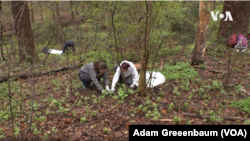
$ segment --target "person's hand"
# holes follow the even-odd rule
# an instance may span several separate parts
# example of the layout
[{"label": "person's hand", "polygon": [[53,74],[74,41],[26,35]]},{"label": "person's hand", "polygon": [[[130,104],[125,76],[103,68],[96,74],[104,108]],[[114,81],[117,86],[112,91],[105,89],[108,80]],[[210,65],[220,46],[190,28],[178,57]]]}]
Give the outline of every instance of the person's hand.
[{"label": "person's hand", "polygon": [[106,86],[106,91],[110,92],[110,90],[109,86]]},{"label": "person's hand", "polygon": [[113,88],[115,87],[111,88],[111,92],[115,92],[115,88]]},{"label": "person's hand", "polygon": [[131,89],[135,88],[134,87],[134,83],[133,83],[128,87]]}]

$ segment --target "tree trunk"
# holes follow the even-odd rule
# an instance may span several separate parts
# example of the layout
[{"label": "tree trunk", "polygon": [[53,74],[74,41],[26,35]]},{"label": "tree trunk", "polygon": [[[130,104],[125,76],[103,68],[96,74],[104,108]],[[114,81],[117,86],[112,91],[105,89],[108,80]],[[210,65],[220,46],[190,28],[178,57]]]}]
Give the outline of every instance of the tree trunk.
[{"label": "tree trunk", "polygon": [[[61,19],[59,9],[59,2],[60,1],[56,2],[56,21],[58,29],[59,30],[58,35],[61,35],[62,34],[62,30]],[[61,46],[63,46],[65,41],[61,38],[60,37],[60,42]]]},{"label": "tree trunk", "polygon": [[226,11],[230,11],[231,15],[232,15],[233,21],[224,21],[224,19],[223,18],[220,22],[219,32],[218,37],[221,38],[228,38],[228,35],[232,33],[241,34],[245,36],[247,36],[249,28],[249,21],[250,3],[247,1],[224,1],[223,8],[223,13],[224,15]]},{"label": "tree trunk", "polygon": [[200,1],[199,4],[199,19],[196,33],[196,37],[195,46],[192,59],[192,65],[197,65],[202,64],[204,63],[205,45],[208,31],[209,25],[210,12],[206,9],[209,9],[211,5],[211,1]]},{"label": "tree trunk", "polygon": [[43,16],[42,11],[43,13],[42,8],[41,2],[37,2],[39,3],[40,12],[41,16],[40,14],[41,18],[41,20],[43,20]]},{"label": "tree trunk", "polygon": [[[3,52],[3,29],[2,20],[1,20],[0,21],[0,43],[1,55],[4,62],[5,60]],[[2,1],[0,1],[0,20],[1,18],[2,12]]]},{"label": "tree trunk", "polygon": [[71,18],[72,24],[75,20],[73,7],[73,1],[70,1],[70,6]]},{"label": "tree trunk", "polygon": [[[106,27],[107,29],[109,24],[108,19],[108,12],[106,12],[105,15],[106,25]],[[106,9],[107,8],[109,7],[109,3],[110,2],[106,1],[106,7],[107,5]]]},{"label": "tree trunk", "polygon": [[33,9],[33,4],[31,0],[30,3],[30,7],[31,13],[31,17],[30,17],[32,22],[34,22],[34,18]]},{"label": "tree trunk", "polygon": [[52,15],[53,17],[54,22],[56,23],[56,19],[55,8],[56,10],[55,2],[52,1],[53,9]]},{"label": "tree trunk", "polygon": [[35,48],[33,36],[31,27],[30,16],[27,2],[21,1],[11,1],[12,5],[12,9],[14,20],[16,17],[16,20],[14,21],[17,39],[18,43],[19,51],[19,63],[22,63],[23,61],[27,61],[31,63],[38,59],[35,52]]},{"label": "tree trunk", "polygon": [[146,76],[147,64],[149,55],[148,54],[149,42],[150,30],[151,22],[152,6],[153,8],[152,3],[152,1],[148,1],[147,3],[146,1],[146,8],[147,12],[146,21],[146,27],[145,34],[144,45],[142,50],[142,54],[141,67],[140,71],[139,86],[138,85],[139,91],[139,95],[141,96],[145,95],[146,87]]}]

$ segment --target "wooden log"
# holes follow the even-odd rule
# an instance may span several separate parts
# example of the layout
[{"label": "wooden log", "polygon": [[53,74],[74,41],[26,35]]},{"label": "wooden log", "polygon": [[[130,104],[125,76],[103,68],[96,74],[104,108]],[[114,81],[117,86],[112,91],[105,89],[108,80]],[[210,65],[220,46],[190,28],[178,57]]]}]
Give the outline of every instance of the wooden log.
[{"label": "wooden log", "polygon": [[[182,112],[182,115],[187,116],[198,118],[208,118],[211,116],[203,115],[199,115],[190,113]],[[224,119],[227,120],[245,120],[243,121],[247,120],[250,120],[250,118],[235,117],[223,116],[219,116],[219,117]]]}]

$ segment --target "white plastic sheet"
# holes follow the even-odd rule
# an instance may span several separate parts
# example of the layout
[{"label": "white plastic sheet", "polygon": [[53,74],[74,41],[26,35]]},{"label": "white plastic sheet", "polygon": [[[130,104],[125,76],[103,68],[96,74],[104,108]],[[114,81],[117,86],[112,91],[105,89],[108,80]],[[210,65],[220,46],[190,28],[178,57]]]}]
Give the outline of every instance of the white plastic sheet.
[{"label": "white plastic sheet", "polygon": [[[164,83],[166,79],[165,79],[164,75],[159,72],[155,72],[147,71],[146,74],[146,83],[148,88],[152,88],[156,86]],[[140,74],[136,83],[137,88],[138,86],[138,85]],[[152,72],[152,76],[150,80],[150,75]]]},{"label": "white plastic sheet", "polygon": [[47,51],[51,54],[56,54],[61,55],[63,51],[61,50],[50,49]]}]

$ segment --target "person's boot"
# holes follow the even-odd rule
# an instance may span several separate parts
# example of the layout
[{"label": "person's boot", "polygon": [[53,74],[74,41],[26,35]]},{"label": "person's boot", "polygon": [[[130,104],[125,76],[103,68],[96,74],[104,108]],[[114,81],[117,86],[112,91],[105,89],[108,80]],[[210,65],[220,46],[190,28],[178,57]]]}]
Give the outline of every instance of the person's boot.
[{"label": "person's boot", "polygon": [[81,82],[83,87],[83,90],[87,90],[87,89],[83,83],[84,82]]}]

